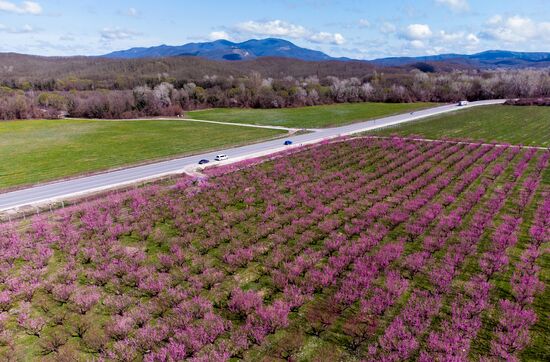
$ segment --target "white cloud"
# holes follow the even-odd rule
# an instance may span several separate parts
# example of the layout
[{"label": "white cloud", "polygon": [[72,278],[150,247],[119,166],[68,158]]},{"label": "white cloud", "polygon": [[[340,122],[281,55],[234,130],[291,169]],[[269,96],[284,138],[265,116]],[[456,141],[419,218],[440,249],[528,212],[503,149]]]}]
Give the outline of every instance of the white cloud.
[{"label": "white cloud", "polygon": [[341,45],[345,43],[345,39],[340,33],[336,33],[320,32],[319,33],[313,34],[309,37],[309,40],[313,42],[320,43],[324,43],[337,45]]},{"label": "white cloud", "polygon": [[238,33],[256,36],[260,36],[283,37],[295,39],[301,39],[316,43],[332,44],[339,45],[343,44],[346,40],[340,33],[318,32],[314,32],[302,26],[286,22],[282,20],[272,20],[264,22],[249,21],[237,24],[233,30]]},{"label": "white cloud", "polygon": [[462,53],[479,51],[480,39],[475,34],[462,31],[450,31],[440,30],[436,31],[431,29],[426,24],[412,24],[403,31],[398,34],[398,37],[407,41],[402,46],[406,53],[419,55],[424,54],[438,54],[452,52]]},{"label": "white cloud", "polygon": [[500,15],[495,15],[488,19],[487,23],[491,25],[494,25],[500,23],[502,20],[502,16]]},{"label": "white cloud", "polygon": [[469,48],[478,44],[480,40],[475,34],[471,33],[461,32],[463,31],[451,33],[443,31],[439,31],[436,35],[433,42],[443,46],[448,45],[455,46],[460,49],[464,47]]},{"label": "white cloud", "polygon": [[19,14],[28,14],[37,15],[42,13],[42,8],[40,4],[36,2],[30,1],[25,1],[20,4],[19,5],[15,3],[10,1],[0,0],[0,11],[9,12]]},{"label": "white cloud", "polygon": [[230,35],[227,32],[223,31],[214,31],[209,34],[209,39],[212,40],[218,40],[223,39],[228,40],[230,39]]},{"label": "white cloud", "polygon": [[462,31],[458,32],[447,32],[442,30],[436,33],[435,33],[431,40],[432,40],[432,43],[444,45],[452,45],[461,46],[472,45],[476,44],[480,42],[479,38],[473,33],[466,33]]},{"label": "white cloud", "polygon": [[397,27],[392,23],[388,22],[385,22],[381,25],[380,30],[381,32],[385,34],[395,33],[397,31]]},{"label": "white cloud", "polygon": [[458,12],[465,11],[469,10],[469,5],[467,0],[436,0],[437,3],[444,5],[448,7],[452,10]]},{"label": "white cloud", "polygon": [[237,24],[236,28],[240,31],[263,36],[281,36],[293,38],[300,38],[305,37],[308,33],[307,29],[303,26],[291,24],[281,20],[271,20],[273,21],[261,22],[249,21]]},{"label": "white cloud", "polygon": [[480,36],[492,40],[502,41],[508,43],[515,43],[524,42],[532,40],[541,40],[550,41],[550,22],[537,22],[527,17],[523,17],[518,15],[505,18],[498,15],[492,17],[487,21],[488,27],[485,31],[481,32]]},{"label": "white cloud", "polygon": [[136,32],[132,30],[119,28],[118,27],[112,28],[107,27],[100,30],[101,40],[106,41],[119,40],[130,39],[140,34],[140,33]]},{"label": "white cloud", "polygon": [[32,33],[36,32],[36,29],[31,26],[32,25],[26,24],[22,27],[17,29],[15,29],[12,31],[13,33],[22,34]]},{"label": "white cloud", "polygon": [[429,38],[432,36],[432,32],[429,26],[425,24],[410,24],[402,35],[405,38],[409,40],[420,40]]},{"label": "white cloud", "polygon": [[463,32],[449,33],[445,31],[442,30],[437,33],[437,37],[443,41],[450,42],[454,42],[463,39],[465,35]]},{"label": "white cloud", "polygon": [[471,33],[467,35],[466,38],[467,41],[472,44],[478,44],[480,41],[480,39],[474,34]]},{"label": "white cloud", "polygon": [[33,33],[37,32],[37,29],[36,29],[31,26],[27,24],[24,25],[20,28],[8,27],[2,24],[0,24],[0,32],[8,33],[13,34],[26,34]]},{"label": "white cloud", "polygon": [[126,15],[130,16],[131,17],[135,17],[139,16],[139,12],[136,8],[132,7],[131,7],[126,11]]},{"label": "white cloud", "polygon": [[69,34],[66,34],[61,36],[60,35],[59,40],[64,41],[70,42],[71,41],[75,41],[76,39],[75,37]]},{"label": "white cloud", "polygon": [[363,28],[371,27],[369,26],[371,25],[369,20],[367,19],[360,19],[358,22],[359,26]]},{"label": "white cloud", "polygon": [[411,46],[418,49],[425,48],[426,45],[425,45],[423,41],[419,40],[412,40],[410,43]]}]

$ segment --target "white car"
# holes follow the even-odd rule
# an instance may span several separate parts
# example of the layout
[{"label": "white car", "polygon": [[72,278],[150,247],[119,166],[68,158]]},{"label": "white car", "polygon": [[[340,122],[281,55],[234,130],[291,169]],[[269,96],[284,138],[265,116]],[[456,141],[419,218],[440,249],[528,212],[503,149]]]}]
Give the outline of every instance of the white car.
[{"label": "white car", "polygon": [[217,161],[221,161],[226,160],[228,159],[228,155],[224,154],[219,154],[217,155],[216,155],[214,159]]},{"label": "white car", "polygon": [[467,102],[469,101],[463,100],[458,102],[458,106],[465,106],[469,103]]}]

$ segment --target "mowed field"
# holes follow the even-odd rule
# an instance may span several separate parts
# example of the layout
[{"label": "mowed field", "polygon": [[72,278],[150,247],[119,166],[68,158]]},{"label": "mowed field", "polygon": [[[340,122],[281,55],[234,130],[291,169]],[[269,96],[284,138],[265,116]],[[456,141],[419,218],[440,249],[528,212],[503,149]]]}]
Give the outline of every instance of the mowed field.
[{"label": "mowed field", "polygon": [[445,114],[396,126],[370,132],[379,135],[389,135],[393,134],[404,135],[417,135],[431,139],[452,138],[479,140],[534,146],[550,147],[550,107],[543,107],[531,106],[527,107],[497,105],[493,106],[476,107],[449,114]]},{"label": "mowed field", "polygon": [[0,259],[3,282],[0,288],[0,360],[43,361],[230,361],[444,361],[549,360],[549,257],[545,250],[550,240],[550,186],[540,179],[548,165],[550,151],[465,143],[412,141],[404,139],[357,138],[346,141],[312,146],[292,154],[235,171],[235,165],[205,170],[207,177],[196,180],[184,175],[174,188],[168,185],[148,186],[57,211],[53,217],[38,216],[15,225],[0,225]]},{"label": "mowed field", "polygon": [[438,105],[433,103],[348,103],[344,104],[327,105],[306,107],[275,109],[257,109],[223,108],[186,112],[186,117],[195,119],[264,125],[272,125],[296,128],[320,128],[332,126],[338,126],[355,122],[366,120],[432,107]]},{"label": "mowed field", "polygon": [[161,120],[117,121],[73,120],[30,120],[20,121],[0,122],[0,188],[4,188],[50,180],[178,155],[190,154],[231,145],[237,145],[274,137],[285,134],[283,131],[189,122],[178,120],[169,121]]}]

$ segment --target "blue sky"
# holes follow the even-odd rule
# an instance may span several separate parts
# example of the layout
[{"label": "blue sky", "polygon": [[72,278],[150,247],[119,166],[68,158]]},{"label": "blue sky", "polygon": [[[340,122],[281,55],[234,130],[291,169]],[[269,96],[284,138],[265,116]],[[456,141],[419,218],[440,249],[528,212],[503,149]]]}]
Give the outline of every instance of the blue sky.
[{"label": "blue sky", "polygon": [[158,0],[154,1],[136,0],[36,0],[30,1],[0,0],[0,52],[16,52],[45,55],[95,55],[136,46],[150,46],[163,44],[178,45],[189,42],[206,41],[222,38],[238,41],[254,38],[278,37],[290,40],[298,45],[324,51],[331,55],[367,59],[390,56],[421,55],[453,52],[470,53],[491,49],[502,49],[522,51],[550,51],[550,5],[548,0],[356,0],[250,0],[225,1],[209,0]]}]

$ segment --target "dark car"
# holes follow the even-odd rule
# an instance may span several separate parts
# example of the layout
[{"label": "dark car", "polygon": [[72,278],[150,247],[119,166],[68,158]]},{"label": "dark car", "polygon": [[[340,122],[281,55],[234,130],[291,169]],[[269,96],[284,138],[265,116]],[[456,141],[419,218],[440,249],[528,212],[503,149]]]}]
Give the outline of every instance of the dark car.
[{"label": "dark car", "polygon": [[209,163],[209,160],[207,159],[201,159],[198,163],[199,165],[200,163],[200,165]]},{"label": "dark car", "polygon": [[288,140],[287,139],[284,143],[284,145],[291,145],[292,143],[292,141]]}]

